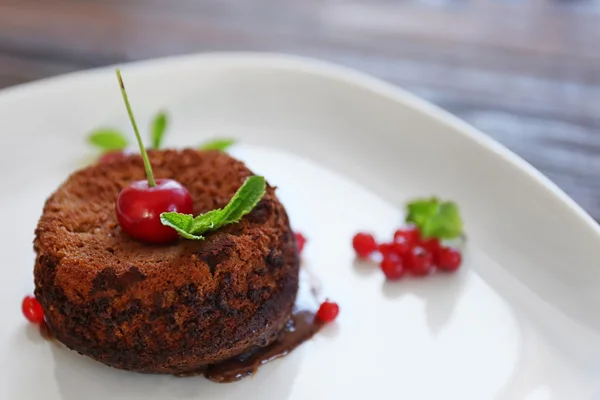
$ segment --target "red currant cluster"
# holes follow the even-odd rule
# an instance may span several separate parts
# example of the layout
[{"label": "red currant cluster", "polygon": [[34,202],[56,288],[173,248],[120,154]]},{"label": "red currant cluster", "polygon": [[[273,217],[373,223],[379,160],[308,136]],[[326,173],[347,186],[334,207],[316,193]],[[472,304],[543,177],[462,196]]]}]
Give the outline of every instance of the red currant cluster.
[{"label": "red currant cluster", "polygon": [[356,234],[353,239],[353,247],[358,257],[366,259],[377,253],[381,255],[380,268],[388,280],[397,280],[401,278],[408,272],[416,276],[425,276],[431,273],[436,267],[443,271],[454,272],[459,268],[462,262],[462,256],[458,249],[442,245],[438,239],[434,238],[424,239],[415,226],[397,230],[394,234],[393,241],[378,244],[371,234],[361,232]]}]

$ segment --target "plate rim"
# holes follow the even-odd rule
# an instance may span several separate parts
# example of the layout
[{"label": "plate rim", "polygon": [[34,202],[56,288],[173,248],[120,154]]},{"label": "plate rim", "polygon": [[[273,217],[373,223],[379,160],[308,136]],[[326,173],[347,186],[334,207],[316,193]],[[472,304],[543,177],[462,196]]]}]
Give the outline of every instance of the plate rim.
[{"label": "plate rim", "polygon": [[58,75],[0,89],[0,103],[16,96],[27,96],[73,81],[87,80],[111,72],[117,66],[130,73],[145,72],[177,65],[181,66],[190,65],[234,66],[238,68],[262,68],[304,73],[332,80],[366,90],[386,98],[443,125],[447,128],[477,144],[481,150],[488,151],[503,160],[554,196],[566,207],[581,224],[600,239],[600,225],[576,202],[550,179],[523,158],[474,126],[436,105],[392,83],[359,70],[329,61],[299,55],[271,52],[215,51],[162,57],[115,64]]}]

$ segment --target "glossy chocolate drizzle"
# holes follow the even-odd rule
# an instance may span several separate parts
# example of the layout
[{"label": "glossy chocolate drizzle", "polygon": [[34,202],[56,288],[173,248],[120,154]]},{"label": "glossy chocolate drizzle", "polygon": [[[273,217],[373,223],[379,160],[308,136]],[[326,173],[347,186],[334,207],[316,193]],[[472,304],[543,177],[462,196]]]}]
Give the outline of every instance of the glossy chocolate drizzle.
[{"label": "glossy chocolate drizzle", "polygon": [[208,379],[217,382],[225,383],[239,380],[256,372],[260,366],[268,362],[284,356],[288,354],[298,346],[312,337],[321,328],[322,323],[315,319],[315,314],[311,311],[302,309],[294,311],[290,320],[286,325],[279,340],[265,347],[256,347],[240,355],[217,364],[207,366],[205,370],[200,372]]},{"label": "glossy chocolate drizzle", "polygon": [[39,330],[40,334],[44,339],[49,340],[53,340],[54,336],[49,327],[45,321],[43,321],[39,326]]}]

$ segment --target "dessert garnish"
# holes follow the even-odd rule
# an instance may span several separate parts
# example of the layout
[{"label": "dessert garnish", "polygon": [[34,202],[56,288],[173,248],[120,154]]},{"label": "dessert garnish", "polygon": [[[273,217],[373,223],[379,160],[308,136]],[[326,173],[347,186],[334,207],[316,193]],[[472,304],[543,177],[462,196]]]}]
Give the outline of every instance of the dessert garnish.
[{"label": "dessert garnish", "polygon": [[353,237],[352,245],[359,258],[367,259],[374,255],[380,256],[380,268],[388,280],[399,280],[408,273],[414,276],[427,276],[437,268],[443,271],[454,272],[459,268],[462,262],[462,256],[460,250],[451,244],[453,240],[464,237],[462,232],[463,226],[458,207],[453,201],[440,201],[437,197],[426,199],[418,199],[409,203],[407,207],[406,223],[415,224],[396,230],[391,242],[378,243],[370,233],[360,232]]},{"label": "dessert garnish", "polygon": [[439,269],[450,272],[456,271],[460,266],[462,262],[462,257],[461,253],[457,249],[449,247],[445,247],[440,249],[436,255],[436,263]]},{"label": "dessert garnish", "polygon": [[23,299],[22,304],[22,310],[23,314],[27,320],[34,324],[40,324],[44,322],[44,312],[40,304],[34,296],[28,295]]},{"label": "dessert garnish", "polygon": [[152,149],[160,149],[162,145],[163,140],[167,125],[167,116],[165,112],[159,112],[155,117],[151,125],[152,129],[151,133],[152,145]]},{"label": "dessert garnish", "polygon": [[[128,148],[130,144],[125,134],[113,128],[100,128],[93,131],[88,137],[88,142],[103,153],[99,158],[99,162],[104,163],[111,162],[124,157],[132,153]],[[151,124],[150,139],[152,144],[151,149],[161,149],[165,132],[168,125],[168,117],[165,111],[161,111],[155,115]],[[225,151],[234,144],[236,143],[236,139],[226,138],[215,138],[204,142],[198,148],[201,150],[210,150]]]},{"label": "dessert garnish", "polygon": [[387,279],[392,280],[397,280],[402,278],[407,272],[402,258],[401,256],[393,252],[385,256],[384,255],[380,264],[380,268],[384,274]]},{"label": "dessert garnish", "polygon": [[339,313],[339,307],[337,303],[327,300],[321,304],[316,314],[316,318],[322,322],[327,323],[333,322],[337,317]]},{"label": "dessert garnish", "polygon": [[415,224],[424,238],[454,239],[460,236],[462,232],[462,220],[456,203],[449,201],[441,202],[438,198],[434,197],[428,199],[420,199],[410,202],[407,206],[407,213],[406,222]]},{"label": "dessert garnish", "polygon": [[357,255],[361,258],[367,258],[369,255],[377,250],[377,244],[374,237],[370,234],[361,232],[356,234],[353,238],[352,244],[355,251]]},{"label": "dessert garnish", "polygon": [[102,128],[94,131],[88,136],[88,142],[103,152],[120,151],[126,149],[129,145],[128,141],[121,132],[111,129],[107,128],[107,129]]},{"label": "dessert garnish", "polygon": [[[88,142],[98,149],[103,153],[99,158],[99,163],[106,163],[121,159],[128,155],[134,153],[128,148],[129,142],[124,134],[116,129],[106,128],[101,128],[92,132],[88,137]],[[165,112],[159,112],[154,118],[151,125],[151,133],[150,138],[152,142],[152,148],[157,149],[161,147],[168,120],[167,116]]]},{"label": "dessert garnish", "polygon": [[307,241],[306,237],[301,233],[299,232],[295,232],[296,246],[297,244],[298,253],[300,253],[302,252]]},{"label": "dessert garnish", "polygon": [[236,143],[236,139],[226,138],[215,138],[217,139],[212,139],[202,143],[199,147],[200,150],[209,150],[226,151],[230,147]]},{"label": "dessert garnish", "polygon": [[193,213],[192,199],[187,189],[175,180],[171,179],[161,179],[155,180],[149,158],[142,141],[128,98],[122,78],[118,68],[116,72],[123,98],[139,147],[146,173],[147,180],[135,181],[122,189],[117,198],[116,207],[117,218],[120,226],[124,232],[137,239],[145,242],[159,244],[166,243],[176,240],[178,236],[176,231],[162,224],[160,220],[160,214],[166,211],[172,212]]},{"label": "dessert garnish", "polygon": [[185,238],[189,239],[198,240],[204,239],[204,233],[216,230],[225,225],[238,222],[242,217],[250,212],[255,207],[265,194],[266,187],[266,183],[264,178],[260,176],[252,176],[247,179],[237,191],[227,205],[222,209],[218,209],[212,210],[194,217],[193,215],[179,212],[163,212],[160,216],[160,220],[164,226],[172,228]]}]

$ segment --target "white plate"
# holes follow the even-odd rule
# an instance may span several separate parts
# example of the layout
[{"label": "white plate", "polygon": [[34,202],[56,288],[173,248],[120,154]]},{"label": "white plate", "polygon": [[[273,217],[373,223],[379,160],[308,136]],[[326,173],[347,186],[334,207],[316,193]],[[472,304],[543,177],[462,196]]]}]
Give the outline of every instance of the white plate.
[{"label": "white plate", "polygon": [[[166,144],[177,146],[193,145],[210,136],[235,136],[243,142],[232,151],[279,188],[279,195],[289,211],[293,226],[310,238],[302,260],[321,280],[324,293],[342,305],[339,320],[285,359],[264,366],[255,377],[233,384],[214,384],[202,378],[183,379],[164,376],[147,376],[111,369],[44,340],[22,318],[19,305],[24,294],[32,292],[33,232],[45,198],[90,152],[83,141],[88,131],[103,124],[130,130],[112,69],[79,73],[9,89],[0,93],[0,160],[2,227],[0,235],[3,278],[1,282],[0,387],[5,399],[85,400],[106,399],[355,399],[581,399],[600,398],[600,233],[596,223],[562,192],[522,160],[462,122],[388,84],[336,66],[286,56],[241,54],[215,54],[146,62],[122,68],[133,105],[142,126],[159,107],[170,111],[172,124]],[[377,269],[355,264],[350,242],[354,232],[367,229],[386,236],[402,221],[401,206],[408,198],[432,194],[456,200],[462,207],[470,240],[464,267],[458,274],[386,283]]]}]

